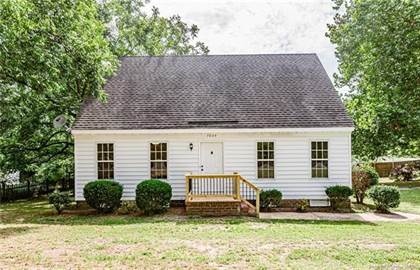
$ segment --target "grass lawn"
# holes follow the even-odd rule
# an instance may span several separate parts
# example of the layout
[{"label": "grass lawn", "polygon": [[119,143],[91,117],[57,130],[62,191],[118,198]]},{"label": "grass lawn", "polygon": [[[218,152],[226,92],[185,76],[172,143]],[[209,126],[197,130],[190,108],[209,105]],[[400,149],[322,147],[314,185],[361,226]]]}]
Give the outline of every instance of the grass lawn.
[{"label": "grass lawn", "polygon": [[[420,188],[412,188],[414,189],[400,190],[401,196],[400,204],[398,208],[392,209],[390,210],[394,211],[405,212],[411,213],[420,214]],[[374,208],[373,201],[368,198],[364,198],[364,204],[366,205],[359,205],[355,204],[355,200],[353,197],[353,208],[357,211],[374,211]]]},{"label": "grass lawn", "polygon": [[379,179],[379,183],[385,185],[402,187],[403,188],[409,188],[420,187],[420,179],[418,179],[410,181],[404,181],[406,182],[400,181],[395,181],[387,177],[384,177]]},{"label": "grass lawn", "polygon": [[60,216],[54,215],[52,210],[45,200],[33,200],[0,205],[0,268],[99,268],[218,269],[312,269],[316,268],[329,269],[372,269],[420,269],[420,223],[382,223],[376,224],[356,222],[312,221],[263,221],[253,218],[190,218],[180,215],[169,214],[152,218],[129,215],[110,215],[98,216],[88,212],[77,215],[68,213]]}]

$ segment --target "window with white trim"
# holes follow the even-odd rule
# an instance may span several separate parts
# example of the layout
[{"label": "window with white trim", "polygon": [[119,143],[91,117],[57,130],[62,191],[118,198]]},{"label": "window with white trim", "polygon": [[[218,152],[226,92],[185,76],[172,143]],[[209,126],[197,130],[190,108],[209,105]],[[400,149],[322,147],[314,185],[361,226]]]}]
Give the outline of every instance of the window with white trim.
[{"label": "window with white trim", "polygon": [[274,142],[257,142],[257,174],[258,178],[263,179],[270,178],[274,178]]},{"label": "window with white trim", "polygon": [[312,141],[311,144],[311,170],[312,178],[328,178],[328,142],[326,141]]},{"label": "window with white trim", "polygon": [[113,143],[98,143],[97,146],[97,178],[100,179],[114,179],[114,147]]},{"label": "window with white trim", "polygon": [[150,146],[150,175],[152,179],[167,179],[167,144],[165,143],[151,143]]}]

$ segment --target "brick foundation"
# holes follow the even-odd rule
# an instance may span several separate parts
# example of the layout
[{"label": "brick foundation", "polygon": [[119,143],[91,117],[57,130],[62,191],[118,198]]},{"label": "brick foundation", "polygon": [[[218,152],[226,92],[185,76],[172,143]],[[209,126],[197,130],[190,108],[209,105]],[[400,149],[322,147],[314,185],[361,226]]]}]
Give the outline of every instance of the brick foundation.
[{"label": "brick foundation", "polygon": [[186,203],[186,212],[188,215],[211,216],[237,216],[241,214],[240,207],[241,203],[237,201],[221,202],[210,201],[202,202],[198,202],[190,201]]}]

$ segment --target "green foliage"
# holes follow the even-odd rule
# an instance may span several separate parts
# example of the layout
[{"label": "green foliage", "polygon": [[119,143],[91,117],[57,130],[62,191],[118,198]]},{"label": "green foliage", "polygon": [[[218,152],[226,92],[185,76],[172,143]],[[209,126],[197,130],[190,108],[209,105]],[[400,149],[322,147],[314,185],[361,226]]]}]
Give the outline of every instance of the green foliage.
[{"label": "green foliage", "polygon": [[152,180],[145,180],[141,182],[137,185],[136,192],[136,203],[138,208],[143,211],[147,215],[165,212],[169,207],[170,202],[172,195],[172,189],[170,185],[166,182],[158,180],[150,179]]},{"label": "green foliage", "polygon": [[297,202],[297,212],[306,212],[308,207],[309,207],[309,203],[308,200],[302,199]]},{"label": "green foliage", "polygon": [[42,177],[42,174],[54,174],[52,178],[58,178],[63,163],[71,171],[73,167],[73,143],[71,135],[63,129],[53,129],[52,120],[57,116],[63,114],[68,120],[68,126],[72,126],[82,101],[89,98],[97,98],[105,102],[107,97],[102,89],[106,79],[113,74],[118,65],[117,58],[124,55],[195,54],[208,52],[207,48],[200,42],[193,44],[199,31],[195,25],[188,26],[177,16],[166,18],[160,16],[157,9],[150,15],[145,15],[143,2],[136,0],[108,0],[104,1],[86,0],[71,1],[59,0],[34,1],[30,0],[2,0],[0,6],[0,172],[24,172],[32,176]]},{"label": "green foliage", "polygon": [[353,193],[352,189],[350,187],[341,185],[334,185],[336,186],[331,186],[327,188],[326,188],[325,192],[330,199],[339,199],[343,200],[348,199],[348,197],[352,195]]},{"label": "green foliage", "polygon": [[370,184],[371,186],[376,185],[379,183],[379,179],[380,177],[378,172],[373,167],[369,165],[366,165],[361,168],[368,174],[368,175],[370,179]]},{"label": "green foliage", "polygon": [[95,209],[100,213],[107,213],[112,212],[118,208],[121,203],[121,199],[123,191],[123,186],[119,183],[115,181],[109,180],[96,180],[89,183],[85,185],[83,192],[84,197],[88,205]]},{"label": "green foliage", "polygon": [[270,190],[261,191],[260,196],[260,204],[262,208],[275,208],[280,207],[281,202],[282,198],[282,194],[281,191],[274,189]]},{"label": "green foliage", "polygon": [[399,206],[400,202],[400,192],[398,187],[390,186],[377,185],[372,187],[368,190],[368,195],[373,201],[378,211],[383,212],[388,212],[390,207],[391,208],[395,208]]},{"label": "green foliage", "polygon": [[0,2],[0,105],[1,109],[0,116],[0,169],[4,171],[22,171],[35,173],[45,164],[57,161],[68,160],[71,164],[73,148],[71,135],[63,129],[53,129],[52,120],[58,115],[63,114],[67,116],[71,125],[83,99],[92,96],[103,97],[102,87],[107,76],[111,75],[115,68],[116,58],[109,48],[108,42],[104,37],[105,28],[99,19],[95,2],[90,0],[73,1],[59,0],[33,1],[21,0],[17,1],[5,0]]},{"label": "green foliage", "polygon": [[59,215],[65,208],[66,207],[70,204],[71,200],[70,196],[68,192],[61,192],[55,191],[48,196],[49,204],[52,204],[55,208]]},{"label": "green foliage", "polygon": [[334,24],[330,25],[327,35],[336,47],[336,53],[339,64],[339,74],[335,74],[335,81],[338,87],[347,87],[351,90],[345,99],[345,104],[355,123],[356,127],[353,133],[353,150],[356,156],[373,159],[380,156],[389,155],[420,155],[420,90],[419,86],[420,68],[420,52],[419,48],[420,40],[420,6],[418,1],[414,0],[403,1],[397,0],[382,1],[372,0],[361,1],[341,0],[335,0],[337,13],[334,19]]},{"label": "green foliage", "polygon": [[101,19],[107,26],[106,36],[110,43],[110,47],[116,56],[145,55],[162,55],[207,54],[209,50],[202,42],[193,42],[196,38],[199,30],[196,25],[188,25],[182,21],[180,15],[175,15],[168,18],[162,17],[159,12],[158,8],[153,7],[151,14],[147,14],[144,9],[146,1],[140,0],[106,0],[100,2],[100,11]]}]

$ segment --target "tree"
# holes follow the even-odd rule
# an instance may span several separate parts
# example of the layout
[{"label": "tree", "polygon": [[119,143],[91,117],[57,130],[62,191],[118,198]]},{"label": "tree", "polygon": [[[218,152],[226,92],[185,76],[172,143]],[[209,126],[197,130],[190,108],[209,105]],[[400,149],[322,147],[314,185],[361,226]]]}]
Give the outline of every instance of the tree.
[{"label": "tree", "polygon": [[108,41],[104,38],[105,28],[98,18],[96,3],[89,0],[73,1],[59,0],[39,1],[17,0],[0,1],[0,105],[1,109],[0,116],[0,171],[19,171],[34,174],[39,167],[45,164],[51,164],[62,159],[72,159],[72,138],[65,130],[53,129],[52,121],[58,114],[65,114],[72,122],[83,99],[89,95],[104,99],[102,88],[106,77],[111,75],[116,65],[116,59],[109,47]]},{"label": "tree", "polygon": [[350,91],[345,98],[345,104],[353,119],[356,127],[353,136],[353,145],[354,153],[360,157],[374,158],[385,155],[420,155],[420,149],[420,38],[420,5],[418,1],[412,0],[391,0],[387,1],[365,0],[334,0],[336,13],[334,24],[328,25],[329,30],[327,35],[336,47],[336,54],[339,64],[339,74],[335,74],[335,81],[338,87],[348,87]]},{"label": "tree", "polygon": [[210,51],[203,43],[198,41],[194,43],[193,41],[197,36],[199,30],[196,25],[188,25],[182,21],[180,15],[174,15],[169,18],[161,17],[158,8],[153,7],[150,16],[144,11],[145,3],[143,0],[106,0],[101,2],[99,7],[101,19],[107,27],[106,36],[110,43],[111,48],[115,55],[119,57],[123,56],[142,55],[163,55],[206,54]]},{"label": "tree", "polygon": [[0,171],[5,172],[21,171],[28,175],[57,176],[72,170],[73,142],[70,134],[63,129],[53,129],[52,120],[61,113],[67,117],[70,127],[74,120],[82,102],[86,97],[93,96],[105,102],[107,98],[102,89],[106,80],[117,69],[119,56],[126,55],[207,53],[208,49],[201,43],[192,44],[199,29],[195,26],[189,26],[182,22],[178,16],[167,18],[160,17],[157,9],[149,16],[140,11],[144,6],[143,2],[134,0],[112,0],[108,1],[80,0],[76,1],[60,0],[2,0],[0,6]]}]

